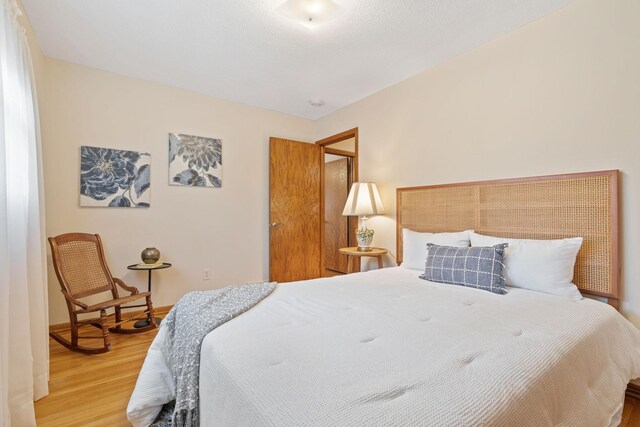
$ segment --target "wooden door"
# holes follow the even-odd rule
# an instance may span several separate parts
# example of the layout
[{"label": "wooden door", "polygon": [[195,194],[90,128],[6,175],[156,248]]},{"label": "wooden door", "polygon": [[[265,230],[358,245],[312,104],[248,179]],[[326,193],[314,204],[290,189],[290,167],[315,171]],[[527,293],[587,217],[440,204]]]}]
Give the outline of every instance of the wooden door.
[{"label": "wooden door", "polygon": [[321,219],[320,210],[321,205],[320,192],[321,162],[321,149],[318,145],[270,137],[270,281],[287,282],[321,277],[320,223]]},{"label": "wooden door", "polygon": [[325,187],[325,268],[331,270],[344,273],[348,273],[348,260],[346,255],[339,253],[339,248],[349,247],[348,217],[342,216],[342,212],[344,208],[348,195],[349,187],[349,158],[345,158],[325,163],[325,171],[324,175]]}]

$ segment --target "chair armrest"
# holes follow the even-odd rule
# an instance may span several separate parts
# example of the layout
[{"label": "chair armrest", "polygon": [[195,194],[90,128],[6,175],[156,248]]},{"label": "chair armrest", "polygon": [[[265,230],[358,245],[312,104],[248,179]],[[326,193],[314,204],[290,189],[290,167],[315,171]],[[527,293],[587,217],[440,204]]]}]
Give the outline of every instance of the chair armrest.
[{"label": "chair armrest", "polygon": [[122,280],[117,278],[113,278],[114,282],[115,283],[122,288],[130,292],[130,295],[135,295],[139,293],[139,290],[135,287],[129,286],[125,284]]},{"label": "chair armrest", "polygon": [[86,309],[88,306],[88,305],[78,300],[73,298],[69,293],[64,290],[61,290],[61,291],[66,299],[75,305],[76,305],[82,308],[82,309]]}]

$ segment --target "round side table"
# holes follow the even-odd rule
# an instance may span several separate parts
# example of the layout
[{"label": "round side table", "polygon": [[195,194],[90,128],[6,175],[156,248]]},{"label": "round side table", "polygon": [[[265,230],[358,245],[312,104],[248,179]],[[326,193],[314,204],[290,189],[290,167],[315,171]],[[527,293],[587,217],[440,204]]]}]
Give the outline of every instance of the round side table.
[{"label": "round side table", "polygon": [[[147,265],[134,264],[127,267],[129,270],[133,270],[140,271],[144,270],[148,271],[148,291],[151,292],[151,274],[153,270],[159,270],[168,268],[173,265],[169,263],[161,263],[163,264],[155,265],[151,264]],[[150,319],[142,319],[137,321],[134,325],[135,328],[142,328],[146,327],[150,325]],[[160,325],[162,319],[157,317],[156,318],[156,324]]]},{"label": "round side table", "polygon": [[372,248],[368,251],[361,251],[356,247],[339,248],[339,252],[348,256],[348,273],[359,272],[361,268],[361,257],[373,257],[377,258],[378,268],[383,268],[382,257],[388,253],[387,249],[381,248]]}]

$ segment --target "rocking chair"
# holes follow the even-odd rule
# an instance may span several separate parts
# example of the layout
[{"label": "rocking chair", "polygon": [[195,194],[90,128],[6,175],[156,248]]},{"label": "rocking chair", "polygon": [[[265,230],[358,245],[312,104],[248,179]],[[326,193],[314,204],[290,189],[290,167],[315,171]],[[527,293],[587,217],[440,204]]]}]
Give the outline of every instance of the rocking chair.
[{"label": "rocking chair", "polygon": [[[106,262],[101,239],[98,234],[70,233],[48,239],[51,247],[54,268],[67,304],[70,320],[71,341],[64,338],[57,332],[51,331],[50,336],[57,342],[73,351],[88,354],[104,353],[111,349],[109,332],[127,334],[144,332],[157,328],[150,292],[139,292],[137,288],[128,286],[121,280],[112,276]],[[89,305],[77,299],[98,294],[109,290],[113,299]],[[149,326],[137,329],[122,328],[123,323],[142,318],[149,318]],[[79,328],[88,325],[101,329],[102,335],[82,336],[78,334]],[[78,344],[80,339],[101,339],[104,343],[102,347],[85,347]],[[147,307],[143,312],[124,319],[122,317],[122,310],[137,307]],[[125,307],[121,305],[144,298],[147,304]],[[99,317],[85,318],[81,319],[77,316],[90,313],[99,313]],[[129,292],[128,296],[120,297],[116,285]],[[115,316],[115,322],[109,325],[109,319]],[[107,315],[107,310],[114,308],[114,313]]]}]

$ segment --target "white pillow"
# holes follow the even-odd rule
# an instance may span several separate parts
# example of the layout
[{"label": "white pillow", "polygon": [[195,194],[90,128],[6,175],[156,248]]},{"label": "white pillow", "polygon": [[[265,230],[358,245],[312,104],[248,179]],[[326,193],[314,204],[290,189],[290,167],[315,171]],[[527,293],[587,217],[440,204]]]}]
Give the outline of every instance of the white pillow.
[{"label": "white pillow", "polygon": [[427,243],[445,246],[468,247],[470,244],[469,231],[456,232],[452,233],[430,233],[416,232],[403,227],[403,262],[401,266],[408,269],[420,270],[424,270],[427,253]]},{"label": "white pillow", "polygon": [[572,283],[576,258],[583,241],[581,237],[555,240],[538,240],[516,239],[486,236],[470,232],[471,246],[491,246],[502,243],[510,244],[505,251],[504,259],[505,267],[505,277],[507,285],[556,295],[579,299],[583,298],[576,286]]}]

